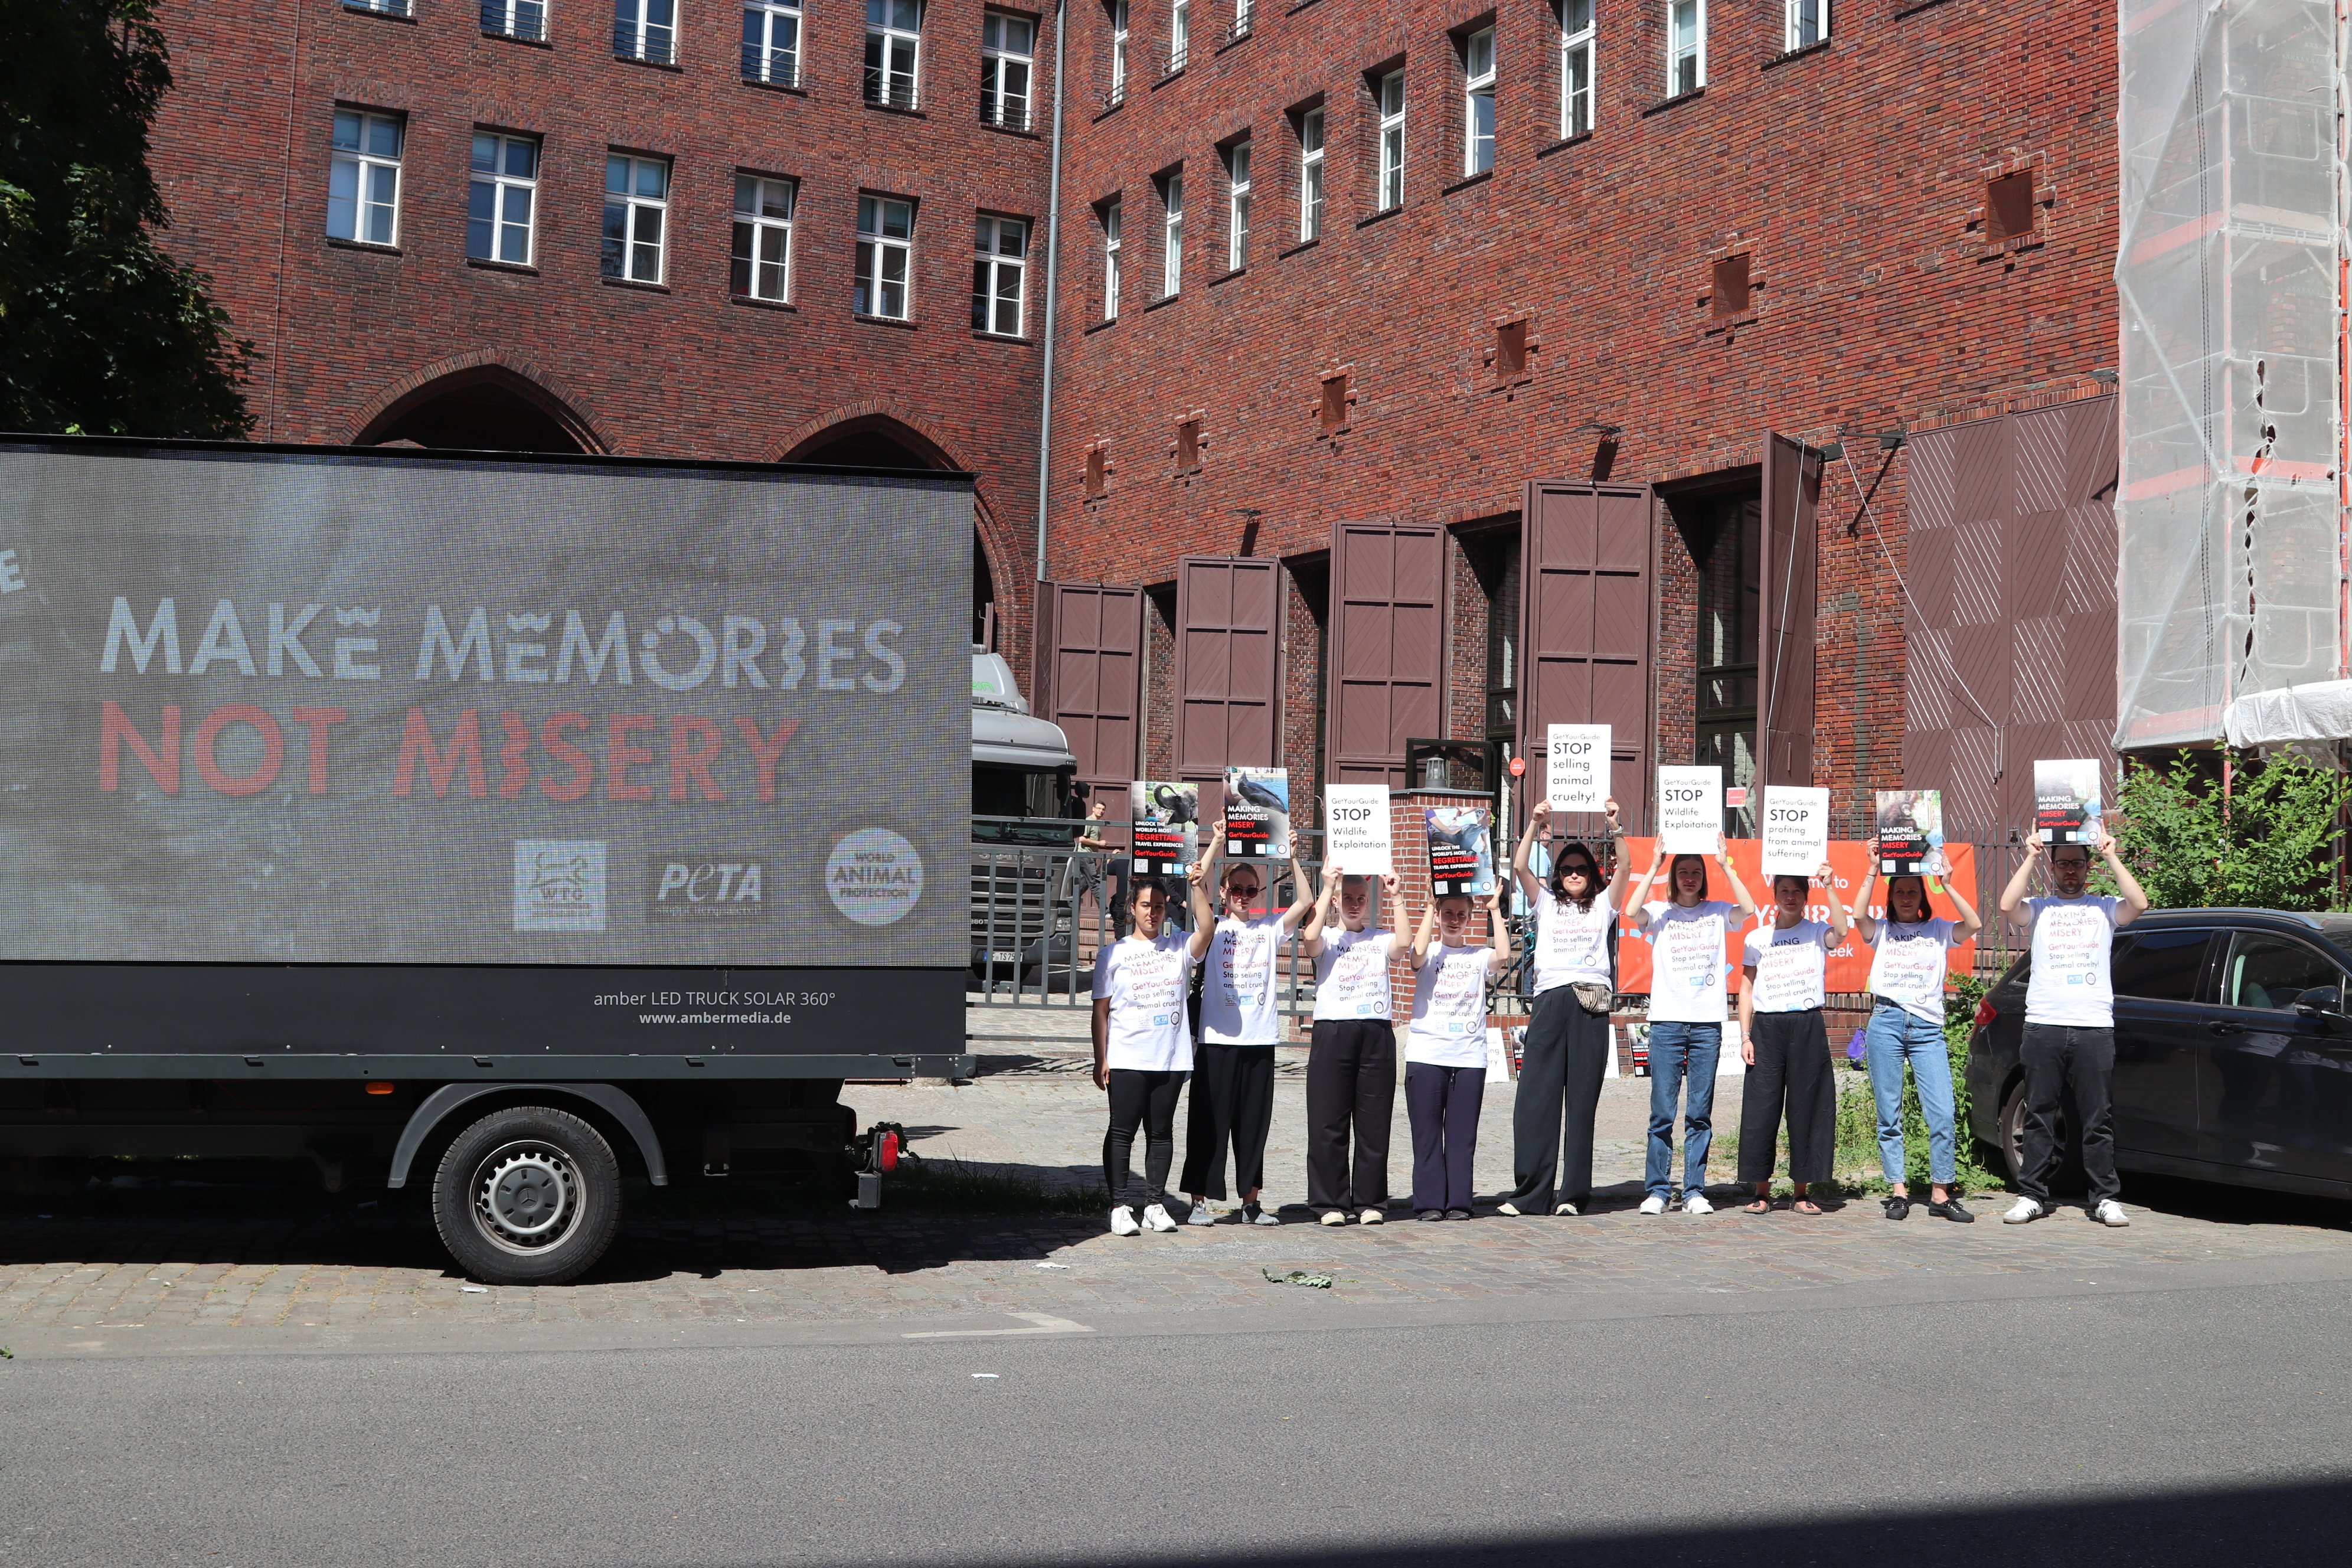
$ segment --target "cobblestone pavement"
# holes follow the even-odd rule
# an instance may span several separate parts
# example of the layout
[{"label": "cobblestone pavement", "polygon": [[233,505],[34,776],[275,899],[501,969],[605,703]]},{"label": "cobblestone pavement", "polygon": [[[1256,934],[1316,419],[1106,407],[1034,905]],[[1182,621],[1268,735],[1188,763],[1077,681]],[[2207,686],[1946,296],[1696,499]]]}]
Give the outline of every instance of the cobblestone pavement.
[{"label": "cobblestone pavement", "polygon": [[[1295,1207],[1281,1228],[1214,1227],[1129,1239],[1108,1237],[1097,1215],[949,1213],[919,1198],[861,1215],[753,1188],[724,1193],[634,1189],[622,1240],[585,1281],[562,1288],[469,1289],[447,1266],[418,1194],[324,1194],[255,1187],[102,1190],[0,1207],[0,1336],[40,1337],[79,1329],[408,1325],[923,1322],[1213,1310],[1307,1298],[1392,1307],[1526,1303],[1623,1293],[1767,1294],[1843,1287],[2176,1269],[2202,1278],[2260,1261],[2352,1272],[2352,1206],[2177,1184],[2127,1185],[2137,1223],[2108,1232],[2070,1209],[2031,1227],[2003,1227],[1990,1199],[1973,1226],[1915,1216],[1892,1226],[1864,1199],[1826,1215],[1636,1215],[1645,1082],[1609,1084],[1600,1123],[1598,1213],[1586,1218],[1419,1223],[1399,1207],[1385,1226],[1323,1228]],[[965,1086],[851,1086],[860,1121],[900,1121],[936,1163],[951,1155],[983,1177],[1097,1181],[1102,1106],[1077,1058],[992,1060],[998,1070]],[[1269,1198],[1301,1197],[1303,1087],[1290,1060],[1278,1083]],[[1480,1191],[1496,1192],[1508,1177],[1510,1085],[1489,1093],[1478,1165]],[[1297,1268],[1336,1276],[1329,1293],[1276,1287],[1264,1277]],[[1401,1102],[1391,1156],[1393,1183],[1408,1185],[1410,1159]],[[1724,1121],[1737,1121],[1734,1091],[1719,1097]]]}]

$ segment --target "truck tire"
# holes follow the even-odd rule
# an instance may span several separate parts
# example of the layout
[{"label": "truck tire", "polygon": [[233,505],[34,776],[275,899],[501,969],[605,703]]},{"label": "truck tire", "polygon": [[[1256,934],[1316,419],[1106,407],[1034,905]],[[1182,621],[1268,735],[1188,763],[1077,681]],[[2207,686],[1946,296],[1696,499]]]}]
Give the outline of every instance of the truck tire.
[{"label": "truck tire", "polygon": [[466,1275],[496,1285],[557,1284],[574,1279],[602,1258],[617,1230],[621,1201],[618,1161],[597,1130],[576,1116],[546,1106],[524,1105],[496,1110],[471,1123],[450,1145],[439,1163],[433,1188],[435,1223],[445,1246]]}]

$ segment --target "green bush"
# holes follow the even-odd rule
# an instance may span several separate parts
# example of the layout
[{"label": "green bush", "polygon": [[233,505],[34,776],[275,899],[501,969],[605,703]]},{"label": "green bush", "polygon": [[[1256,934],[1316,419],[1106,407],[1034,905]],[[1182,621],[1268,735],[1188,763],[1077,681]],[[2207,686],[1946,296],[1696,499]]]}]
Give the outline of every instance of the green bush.
[{"label": "green bush", "polygon": [[[1983,1163],[1969,1128],[1970,1103],[1966,1070],[1975,1011],[1988,987],[1971,976],[1955,976],[1946,998],[1945,1035],[1954,1087],[1956,1131],[1956,1185],[1964,1193],[1986,1192],[2006,1186],[2005,1177]],[[1880,1169],[1874,1096],[1866,1072],[1849,1074],[1842,1088],[1837,1108],[1835,1169],[1843,1186],[1864,1192],[1884,1192],[1890,1188]],[[1914,1081],[1906,1068],[1902,1100],[1906,1184],[1914,1197],[1924,1197],[1930,1184],[1928,1133]]]},{"label": "green bush", "polygon": [[2120,853],[2157,908],[2240,906],[2289,910],[2341,908],[2334,876],[2337,816],[2347,795],[2343,775],[2285,752],[2265,761],[2232,758],[2231,788],[2225,800],[2219,770],[2184,752],[2166,769],[2130,763],[2119,791],[2116,828]]}]

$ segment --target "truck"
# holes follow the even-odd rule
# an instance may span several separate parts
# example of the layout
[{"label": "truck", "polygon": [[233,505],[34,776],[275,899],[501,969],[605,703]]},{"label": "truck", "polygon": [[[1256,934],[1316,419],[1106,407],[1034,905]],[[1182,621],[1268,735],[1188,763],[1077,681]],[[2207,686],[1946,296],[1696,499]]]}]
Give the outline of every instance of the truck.
[{"label": "truck", "polygon": [[1066,977],[1074,968],[1076,937],[1068,858],[1022,851],[1068,849],[1076,840],[1081,811],[1072,795],[1076,761],[1060,727],[1031,714],[1003,656],[977,646],[972,651],[972,852],[970,889],[970,961],[972,976],[985,987],[1003,983],[1040,984],[1056,970]]},{"label": "truck", "polygon": [[969,932],[955,870],[967,858],[970,476],[802,466],[64,437],[0,437],[0,1163],[17,1174],[100,1158],[275,1158],[309,1163],[326,1184],[426,1185],[437,1234],[463,1271],[488,1283],[563,1282],[591,1267],[616,1234],[625,1177],[656,1184],[776,1171],[870,1199],[891,1135],[858,1137],[844,1079],[969,1075],[963,1018]]}]

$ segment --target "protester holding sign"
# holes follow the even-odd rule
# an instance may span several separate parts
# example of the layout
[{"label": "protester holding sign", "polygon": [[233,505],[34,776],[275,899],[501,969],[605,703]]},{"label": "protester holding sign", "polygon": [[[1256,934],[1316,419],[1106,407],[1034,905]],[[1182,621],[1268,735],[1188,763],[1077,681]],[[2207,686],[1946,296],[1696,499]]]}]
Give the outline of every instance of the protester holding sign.
[{"label": "protester holding sign", "polygon": [[1530,985],[1533,1000],[1514,1106],[1514,1187],[1498,1206],[1505,1215],[1578,1215],[1590,1205],[1594,1121],[1612,1045],[1610,1021],[1614,992],[1614,962],[1611,941],[1630,867],[1615,850],[1620,833],[1617,801],[1603,802],[1614,874],[1603,886],[1600,858],[1582,841],[1570,841],[1552,855],[1548,880],[1530,868],[1538,841],[1549,828],[1550,801],[1536,800],[1514,858],[1514,877],[1535,910]]},{"label": "protester holding sign", "polygon": [[[1866,1058],[1874,1096],[1882,1171],[1892,1190],[1882,1205],[1888,1220],[1903,1221],[1910,1212],[1901,1104],[1905,1067],[1908,1065],[1929,1135],[1931,1198],[1927,1212],[1954,1222],[1971,1223],[1974,1217],[1950,1189],[1956,1174],[1957,1140],[1954,1091],[1944,1029],[1943,1002],[1948,950],[1971,939],[1982,925],[1979,915],[1948,880],[1943,887],[1961,918],[1958,922],[1934,916],[1924,878],[1911,873],[1889,877],[1884,921],[1869,914],[1870,889],[1879,866],[1896,859],[1883,840],[1874,845],[1871,866],[1855,891],[1855,918],[1864,942],[1874,950],[1870,982],[1874,1007],[1865,1032]],[[1939,849],[1922,864],[1939,874],[1944,865]]]},{"label": "protester holding sign", "polygon": [[1503,920],[1499,883],[1486,898],[1487,943],[1475,945],[1467,933],[1474,902],[1466,893],[1433,898],[1411,949],[1417,980],[1406,1057],[1405,1089],[1413,1149],[1413,1205],[1421,1221],[1472,1218],[1473,1165],[1486,1068],[1486,987],[1509,962],[1513,945]]},{"label": "protester holding sign", "polygon": [[[2032,932],[2021,1058],[2027,1096],[2019,1200],[2003,1216],[2005,1224],[2024,1224],[2049,1212],[2049,1181],[2060,1155],[2053,1129],[2062,1096],[2071,1090],[2080,1117],[2083,1160],[2089,1184],[2089,1215],[2112,1228],[2129,1225],[2129,1215],[2120,1204],[2114,1148],[2111,1083],[2115,1059],[2111,960],[2113,931],[2129,924],[2148,907],[2148,898],[2117,855],[2115,838],[2102,833],[2097,847],[2121,896],[2088,895],[2089,846],[2069,842],[2045,847],[2038,833],[2028,837],[2024,859],[2001,895],[2000,910],[2012,927]],[[2036,866],[2046,866],[2053,896],[2026,897]]]},{"label": "protester holding sign", "polygon": [[1830,865],[1824,860],[1814,875],[1825,889],[1831,920],[1825,923],[1807,917],[1808,878],[1782,873],[1773,877],[1774,905],[1764,922],[1748,933],[1743,943],[1743,984],[1739,1002],[1743,1060],[1749,1069],[1743,1082],[1738,1178],[1753,1184],[1755,1194],[1746,1212],[1767,1214],[1780,1128],[1785,1110],[1795,1212],[1815,1215],[1822,1212],[1809,1195],[1810,1184],[1832,1177],[1835,1139],[1835,1088],[1823,1017],[1827,953],[1845,941],[1850,923]]},{"label": "protester holding sign", "polygon": [[[1194,929],[1190,934],[1163,930],[1170,900],[1167,883],[1156,878],[1139,879],[1131,899],[1135,931],[1096,955],[1092,1029],[1095,1082],[1108,1094],[1109,1123],[1104,1145],[1105,1178],[1113,1201],[1109,1225],[1114,1235],[1133,1236],[1144,1228],[1172,1232],[1177,1226],[1164,1206],[1165,1184],[1173,1159],[1175,1106],[1193,1064],[1186,1011],[1186,995],[1192,970],[1205,953],[1214,923],[1203,867],[1196,863],[1188,873]],[[1147,1140],[1144,1183],[1134,1184],[1130,1152],[1139,1126]]]},{"label": "protester holding sign", "polygon": [[[1303,931],[1303,949],[1316,962],[1317,989],[1307,1084],[1308,1202],[1325,1225],[1343,1225],[1351,1207],[1364,1225],[1381,1223],[1387,1196],[1388,1143],[1397,1079],[1389,965],[1397,942],[1392,931],[1370,926],[1371,879],[1326,868],[1321,893]],[[1395,900],[1398,879],[1391,874],[1381,879],[1384,902]],[[1343,929],[1330,931],[1335,908]]]},{"label": "protester holding sign", "polygon": [[1275,1079],[1274,1048],[1279,1037],[1277,973],[1281,950],[1315,905],[1294,854],[1289,864],[1296,900],[1283,910],[1254,913],[1265,879],[1258,865],[1242,860],[1220,866],[1226,828],[1217,824],[1203,855],[1203,880],[1218,886],[1223,908],[1208,943],[1181,1185],[1192,1199],[1189,1224],[1206,1226],[1213,1220],[1207,1200],[1224,1198],[1225,1148],[1230,1141],[1241,1204],[1238,1223],[1273,1226],[1280,1221],[1260,1206],[1265,1150],[1271,1124]]},{"label": "protester holding sign", "polygon": [[1714,854],[1737,903],[1708,900],[1706,858],[1696,852],[1674,854],[1669,882],[1671,900],[1652,905],[1645,900],[1668,856],[1663,834],[1651,867],[1633,896],[1639,915],[1634,928],[1653,947],[1653,978],[1650,1003],[1649,1057],[1653,1081],[1643,1215],[1663,1215],[1670,1202],[1674,1131],[1679,1098],[1685,1133],[1684,1209],[1694,1215],[1713,1212],[1704,1190],[1721,1032],[1729,1016],[1725,977],[1727,938],[1758,912],[1752,899],[1734,870],[1719,828],[1714,834]]}]

